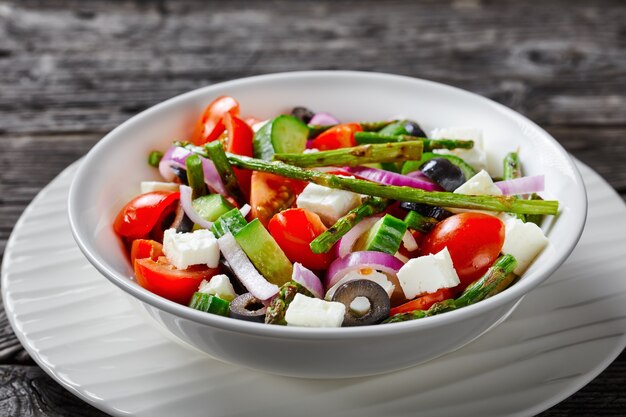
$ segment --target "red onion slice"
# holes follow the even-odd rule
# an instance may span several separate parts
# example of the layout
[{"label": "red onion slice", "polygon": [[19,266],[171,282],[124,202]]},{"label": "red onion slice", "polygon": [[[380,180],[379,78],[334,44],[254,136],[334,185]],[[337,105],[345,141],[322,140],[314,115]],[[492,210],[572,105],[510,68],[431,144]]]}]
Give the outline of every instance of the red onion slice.
[{"label": "red onion slice", "polygon": [[213,224],[213,223],[203,218],[197,213],[193,207],[192,202],[192,189],[188,186],[180,185],[180,198],[181,204],[186,215],[196,224],[203,228],[210,230]]},{"label": "red onion slice", "polygon": [[301,264],[296,262],[293,266],[292,280],[297,282],[302,285],[308,290],[316,297],[321,299],[323,296],[324,290],[320,279],[310,270],[305,267]]},{"label": "red onion slice", "polygon": [[[173,165],[186,170],[186,160],[192,153],[192,152],[182,147],[172,146],[165,153],[159,164],[159,171],[163,178],[168,181],[172,181],[176,176],[172,168]],[[212,161],[204,157],[200,156],[202,163],[205,182],[210,189],[222,195],[227,196],[226,189],[216,168]]]},{"label": "red onion slice", "polygon": [[337,245],[336,249],[336,253],[339,258],[343,258],[351,252],[356,242],[361,235],[368,230],[378,221],[380,217],[369,217],[363,219],[358,223],[342,237]]},{"label": "red onion slice", "polygon": [[244,204],[239,210],[244,218],[249,214],[251,210],[251,206],[248,204]]},{"label": "red onion slice", "polygon": [[366,268],[377,270],[389,275],[395,276],[396,274],[404,264],[403,262],[392,255],[386,253],[375,251],[361,251],[354,252],[342,258],[339,258],[332,262],[328,269],[324,284],[326,289],[330,288],[346,275],[350,272]]},{"label": "red onion slice", "polygon": [[344,169],[358,176],[369,180],[375,182],[388,185],[401,186],[406,186],[427,191],[442,191],[443,189],[438,185],[428,181],[399,174],[388,171],[373,168],[361,167],[345,167]]},{"label": "red onion slice", "polygon": [[529,194],[544,191],[545,183],[545,179],[544,175],[539,175],[535,176],[530,176],[495,182],[495,185],[501,190],[504,195],[510,195]]},{"label": "red onion slice", "polygon": [[227,233],[218,239],[218,245],[224,257],[233,271],[244,286],[251,294],[260,300],[268,300],[279,292],[279,287],[269,282],[258,272],[245,253],[237,243],[235,239],[231,233]]},{"label": "red onion slice", "polygon": [[314,115],[309,122],[309,124],[316,125],[333,125],[338,124],[341,122],[336,118],[328,113],[323,112],[319,112]]},{"label": "red onion slice", "polygon": [[414,251],[418,249],[418,245],[414,237],[411,233],[411,232],[407,230],[404,235],[402,239],[405,248],[410,252]]}]

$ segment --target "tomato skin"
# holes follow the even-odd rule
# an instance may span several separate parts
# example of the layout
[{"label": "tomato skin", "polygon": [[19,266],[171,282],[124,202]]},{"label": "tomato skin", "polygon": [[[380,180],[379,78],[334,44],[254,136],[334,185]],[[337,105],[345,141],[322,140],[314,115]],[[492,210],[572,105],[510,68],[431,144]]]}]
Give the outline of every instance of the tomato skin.
[{"label": "tomato skin", "polygon": [[[226,148],[227,152],[239,155],[253,157],[253,139],[254,133],[251,127],[244,121],[230,113],[226,113],[223,119],[224,124],[228,133],[228,140]],[[250,194],[250,187],[252,171],[250,170],[233,167],[238,183],[247,199]]]},{"label": "tomato skin", "polygon": [[452,289],[448,288],[442,288],[433,293],[427,293],[399,306],[395,307],[390,310],[390,316],[402,313],[406,313],[417,310],[427,310],[434,304],[454,297],[456,292]]},{"label": "tomato skin", "polygon": [[354,137],[354,133],[359,132],[363,130],[358,123],[347,123],[338,125],[327,130],[318,135],[311,143],[311,147],[322,151],[325,150],[331,150],[340,148],[357,146]]},{"label": "tomato skin", "polygon": [[307,182],[285,178],[274,174],[255,171],[252,174],[250,197],[251,214],[252,218],[258,218],[265,227],[275,214],[281,211],[292,207],[295,203],[297,197],[307,185]]},{"label": "tomato skin", "polygon": [[167,262],[166,258],[161,256],[156,261],[150,258],[136,259],[134,263],[135,274],[138,283],[144,288],[153,293],[175,302],[182,304],[188,304],[195,291],[197,291],[200,284],[204,279],[209,280],[215,275],[219,273],[219,269],[215,268],[209,268],[205,265],[198,265],[192,266],[184,270],[179,270]]},{"label": "tomato skin", "polygon": [[269,222],[268,227],[270,233],[284,252],[291,262],[298,262],[310,269],[320,270],[328,268],[334,257],[331,251],[320,254],[316,254],[311,251],[309,244],[318,236],[327,230],[326,226],[322,222],[318,215],[308,210],[301,208],[292,208],[275,214]]},{"label": "tomato skin", "polygon": [[447,247],[462,285],[466,286],[482,276],[498,257],[504,242],[505,230],[503,222],[496,217],[482,213],[468,212],[454,215],[438,223],[426,236],[421,246],[422,255],[436,253]]},{"label": "tomato skin", "polygon": [[157,224],[166,210],[180,199],[180,193],[168,191],[155,191],[139,195],[129,202],[121,209],[116,218],[113,225],[115,232],[120,236],[132,239],[139,239],[148,237],[151,231]]},{"label": "tomato skin", "polygon": [[154,240],[148,239],[136,239],[132,242],[130,255],[131,259],[131,264],[134,265],[136,259],[140,259],[149,258],[155,261],[161,256],[163,256],[163,248],[162,244]]},{"label": "tomato skin", "polygon": [[196,123],[190,141],[195,145],[199,146],[217,139],[224,132],[225,128],[224,124],[222,120],[225,114],[229,113],[236,116],[239,115],[239,104],[234,98],[227,96],[220,96],[207,106],[203,113]]}]

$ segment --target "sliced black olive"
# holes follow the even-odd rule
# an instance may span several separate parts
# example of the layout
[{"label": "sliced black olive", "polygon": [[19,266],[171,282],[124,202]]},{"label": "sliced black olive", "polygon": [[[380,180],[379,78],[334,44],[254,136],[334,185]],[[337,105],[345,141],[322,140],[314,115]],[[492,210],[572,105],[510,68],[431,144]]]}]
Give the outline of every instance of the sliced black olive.
[{"label": "sliced black olive", "polygon": [[237,319],[243,320],[263,323],[265,318],[266,306],[259,300],[250,293],[245,293],[235,298],[230,304],[230,317]]},{"label": "sliced black olive", "polygon": [[179,203],[175,213],[175,217],[173,221],[170,226],[170,228],[175,228],[177,233],[184,233],[191,232],[195,223],[185,214],[182,204]]},{"label": "sliced black olive", "polygon": [[406,131],[408,135],[413,136],[425,138],[427,137],[426,134],[419,125],[419,124],[413,121],[409,120],[407,120],[403,126]]},{"label": "sliced black olive", "polygon": [[294,107],[291,113],[291,114],[305,123],[308,124],[314,115],[314,112],[305,107],[297,106],[299,107]]},{"label": "sliced black olive", "polygon": [[452,192],[462,185],[466,180],[464,173],[459,167],[448,160],[444,158],[433,158],[422,165],[421,170],[423,174],[433,181],[434,181],[446,190]]},{"label": "sliced black olive", "polygon": [[188,180],[186,170],[176,166],[171,166],[171,168],[175,174],[178,178],[181,184],[188,185]]},{"label": "sliced black olive", "polygon": [[451,212],[441,207],[428,205],[427,204],[410,202],[401,202],[400,206],[402,209],[415,211],[424,216],[428,217],[432,217],[440,221],[453,215]]},{"label": "sliced black olive", "polygon": [[[381,322],[389,316],[390,308],[390,300],[386,291],[378,284],[369,280],[360,279],[346,282],[337,288],[331,300],[344,304],[346,308],[344,319],[342,326],[356,326],[376,324]],[[355,298],[362,297],[367,298],[370,304],[369,311],[362,315],[355,312],[350,307]]]}]

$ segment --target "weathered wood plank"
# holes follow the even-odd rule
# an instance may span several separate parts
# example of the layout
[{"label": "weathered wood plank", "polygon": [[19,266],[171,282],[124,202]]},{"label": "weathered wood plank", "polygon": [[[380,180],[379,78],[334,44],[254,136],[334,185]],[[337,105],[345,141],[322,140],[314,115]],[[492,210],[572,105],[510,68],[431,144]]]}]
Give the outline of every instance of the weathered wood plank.
[{"label": "weathered wood plank", "polygon": [[[540,124],[625,124],[626,86],[626,6],[618,1],[586,2],[543,2],[541,7],[511,0],[490,5],[479,1],[436,2],[343,2],[328,3],[306,2],[225,2],[218,5],[186,1],[161,3],[128,3],[112,6],[74,1],[6,3],[0,9],[0,114],[0,128],[6,132],[53,132],[107,131],[138,110],[181,92],[215,82],[253,74],[302,69],[361,69],[406,74],[445,82],[489,96],[529,115]],[[610,18],[602,11],[610,7]]]}]

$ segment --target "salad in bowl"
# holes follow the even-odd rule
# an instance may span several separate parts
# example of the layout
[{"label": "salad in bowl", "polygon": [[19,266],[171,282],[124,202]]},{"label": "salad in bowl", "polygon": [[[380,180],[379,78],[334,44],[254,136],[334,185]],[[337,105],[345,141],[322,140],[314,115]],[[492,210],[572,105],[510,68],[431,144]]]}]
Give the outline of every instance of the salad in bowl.
[{"label": "salad in bowl", "polygon": [[490,100],[450,86],[398,75],[342,71],[314,71],[263,75],[216,84],[175,97],[134,116],[105,136],[83,159],[70,189],[68,205],[71,231],[88,261],[171,336],[223,361],[275,374],[320,378],[354,377],[393,371],[427,361],[465,345],[505,319],[528,292],[548,278],[571,253],[583,229],[586,210],[585,190],[580,175],[566,152],[551,136],[526,118]]},{"label": "salad in bowl", "polygon": [[142,192],[121,208],[112,226],[125,245],[138,284],[157,295],[207,313],[266,324],[308,327],[344,327],[385,324],[419,319],[459,309],[493,296],[514,284],[549,242],[539,226],[545,217],[558,214],[558,201],[543,199],[544,175],[525,176],[517,150],[512,150],[503,157],[501,178],[487,171],[487,151],[483,145],[480,127],[438,127],[427,134],[417,121],[402,117],[379,121],[338,120],[335,116],[300,106],[266,120],[243,116],[237,99],[222,95],[211,102],[198,119],[190,136],[173,142],[168,148],[150,152],[145,161],[160,173],[161,181],[142,181],[137,188]]}]

